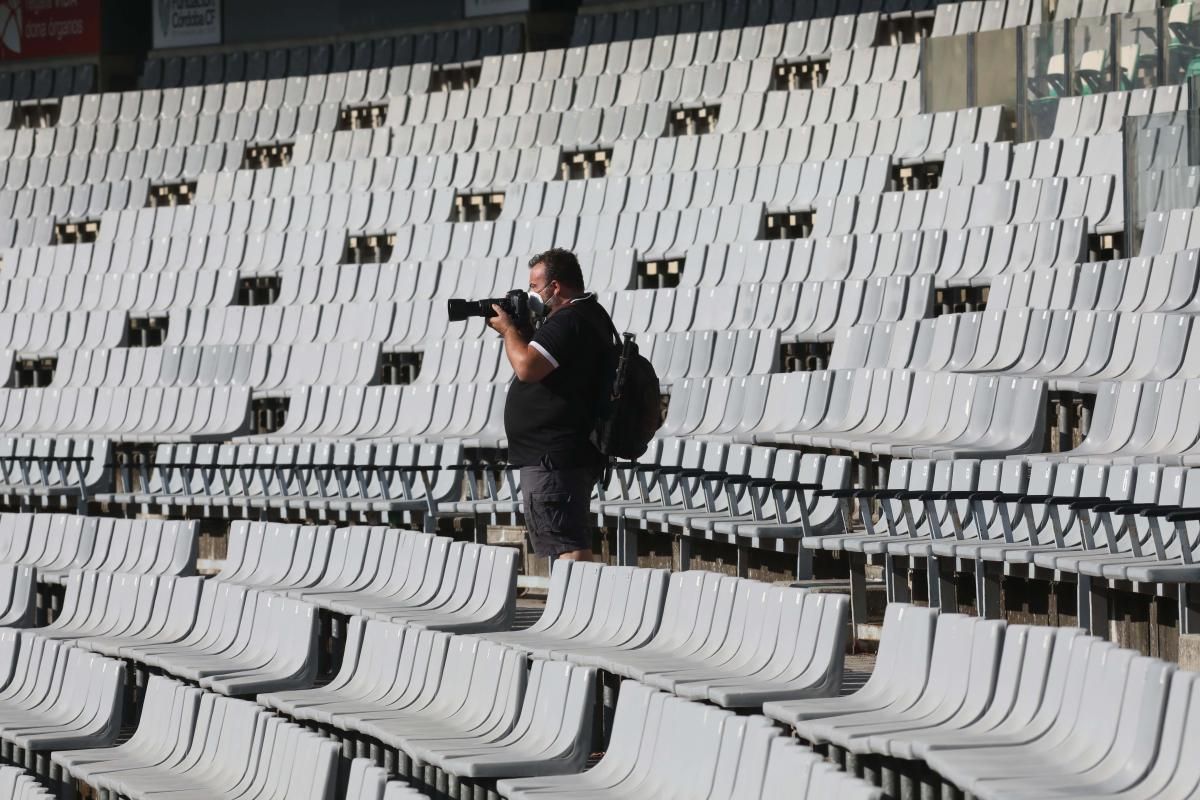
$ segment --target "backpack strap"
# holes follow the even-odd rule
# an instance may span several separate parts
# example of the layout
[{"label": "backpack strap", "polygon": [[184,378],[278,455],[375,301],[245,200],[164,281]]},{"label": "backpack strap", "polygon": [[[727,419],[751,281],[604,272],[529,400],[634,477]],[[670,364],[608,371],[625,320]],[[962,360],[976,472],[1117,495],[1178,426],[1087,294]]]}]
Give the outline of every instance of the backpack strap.
[{"label": "backpack strap", "polygon": [[[592,326],[602,338],[607,338],[608,333],[611,332],[614,345],[619,347],[623,345],[623,341],[621,336],[610,316],[606,308],[600,305],[594,294],[591,299],[607,324],[607,326],[592,322]],[[607,332],[603,329],[607,327]]]}]

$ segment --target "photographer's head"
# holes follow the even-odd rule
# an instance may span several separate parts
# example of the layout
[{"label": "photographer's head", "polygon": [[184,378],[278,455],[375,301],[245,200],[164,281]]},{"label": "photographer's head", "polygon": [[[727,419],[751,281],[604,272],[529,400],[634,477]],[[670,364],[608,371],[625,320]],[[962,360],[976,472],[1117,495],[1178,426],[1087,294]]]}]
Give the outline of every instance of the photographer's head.
[{"label": "photographer's head", "polygon": [[529,262],[530,271],[529,282],[530,303],[531,309],[536,313],[540,311],[536,306],[540,302],[547,316],[566,305],[570,301],[584,294],[584,280],[578,260],[573,252],[560,248],[554,248],[533,256]]}]

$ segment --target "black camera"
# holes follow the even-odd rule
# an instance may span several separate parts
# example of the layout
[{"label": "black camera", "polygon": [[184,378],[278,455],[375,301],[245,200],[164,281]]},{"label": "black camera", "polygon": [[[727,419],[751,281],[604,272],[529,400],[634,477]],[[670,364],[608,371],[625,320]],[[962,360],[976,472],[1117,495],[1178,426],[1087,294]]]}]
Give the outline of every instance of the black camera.
[{"label": "black camera", "polygon": [[447,304],[448,319],[453,322],[464,321],[472,317],[490,318],[496,316],[492,306],[498,306],[521,325],[529,324],[530,316],[526,291],[515,289],[510,291],[502,298],[493,298],[478,300],[448,299]]}]

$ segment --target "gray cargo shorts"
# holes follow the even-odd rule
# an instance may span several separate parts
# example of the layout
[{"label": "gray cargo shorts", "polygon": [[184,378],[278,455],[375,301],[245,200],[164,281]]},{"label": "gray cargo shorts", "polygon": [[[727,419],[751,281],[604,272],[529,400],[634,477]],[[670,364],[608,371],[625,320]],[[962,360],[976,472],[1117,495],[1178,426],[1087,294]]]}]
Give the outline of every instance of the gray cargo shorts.
[{"label": "gray cargo shorts", "polygon": [[555,558],[566,552],[592,549],[593,533],[589,509],[591,493],[602,472],[602,467],[582,467],[555,469],[539,465],[521,467],[521,492],[524,499],[526,524],[532,547],[536,555]]}]

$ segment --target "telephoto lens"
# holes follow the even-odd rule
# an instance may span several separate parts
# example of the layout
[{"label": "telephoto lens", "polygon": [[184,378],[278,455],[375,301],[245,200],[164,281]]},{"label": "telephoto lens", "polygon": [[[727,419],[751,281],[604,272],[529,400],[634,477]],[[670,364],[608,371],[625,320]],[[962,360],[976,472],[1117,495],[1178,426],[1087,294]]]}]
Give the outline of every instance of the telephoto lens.
[{"label": "telephoto lens", "polygon": [[491,305],[503,303],[501,299],[487,299],[475,301],[457,298],[447,299],[447,312],[449,321],[456,322],[468,320],[472,317],[490,318],[496,315]]}]

